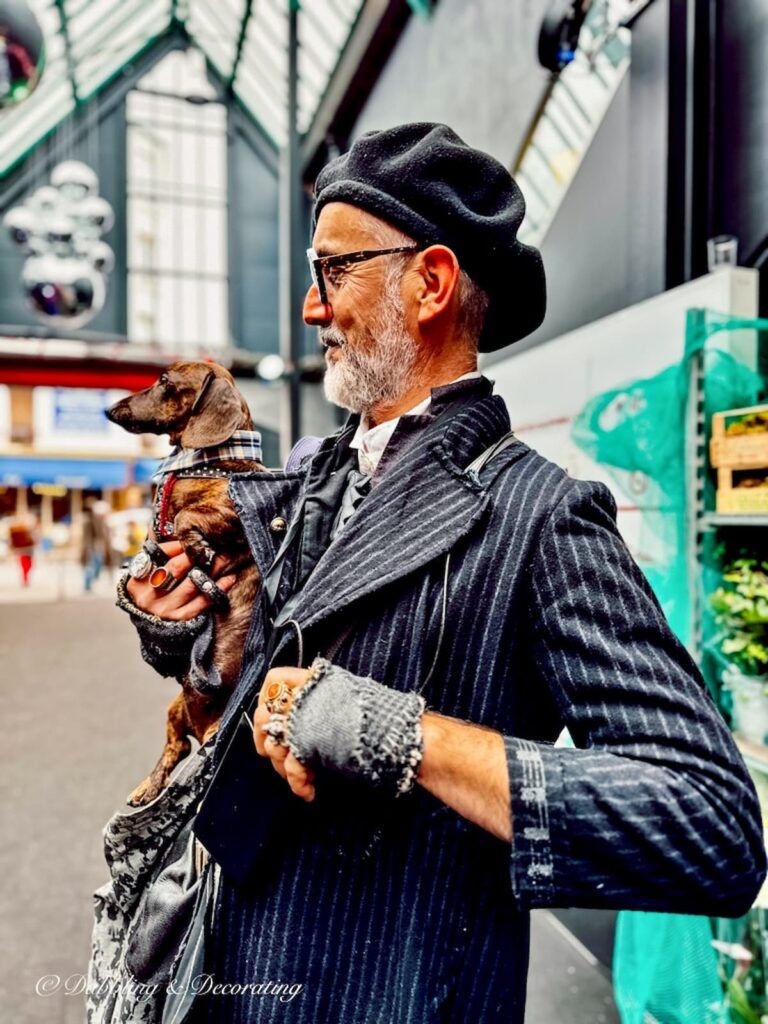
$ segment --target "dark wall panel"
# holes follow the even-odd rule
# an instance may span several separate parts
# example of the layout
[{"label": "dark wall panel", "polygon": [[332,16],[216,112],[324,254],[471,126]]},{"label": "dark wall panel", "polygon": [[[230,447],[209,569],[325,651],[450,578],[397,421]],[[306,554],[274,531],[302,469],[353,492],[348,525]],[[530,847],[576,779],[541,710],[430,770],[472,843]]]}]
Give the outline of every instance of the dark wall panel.
[{"label": "dark wall panel", "polygon": [[[73,123],[68,120],[2,183],[0,190],[0,218],[9,207],[16,206],[39,187],[48,184],[51,171],[60,162],[71,159],[81,160],[97,172],[100,183],[99,194],[109,201],[115,211],[115,227],[102,237],[115,251],[116,267],[108,279],[106,302],[103,311],[84,328],[90,331],[124,335],[126,328],[125,263],[125,109],[122,103],[104,115],[80,141],[73,141]],[[11,241],[3,229],[0,233],[0,324],[19,328],[40,327],[41,323],[26,303],[19,281],[23,258],[21,252]]]},{"label": "dark wall panel", "polygon": [[230,190],[229,248],[230,258],[230,306],[232,335],[235,346],[257,352],[274,353],[279,352],[278,215],[278,185],[276,172],[237,127],[235,118],[235,127],[230,136],[229,160]]},{"label": "dark wall panel", "polygon": [[508,165],[512,163],[547,82],[548,74],[537,62],[536,49],[541,18],[550,0],[517,0],[503,4],[496,0],[440,0],[429,22],[417,17],[411,18],[355,126],[353,136],[367,130],[384,128],[407,121],[436,121],[448,123],[469,143],[489,152]]},{"label": "dark wall panel", "polygon": [[633,32],[631,65],[587,153],[543,243],[542,252],[548,279],[548,312],[542,328],[516,346],[516,351],[549,339],[662,292],[665,287],[667,111],[667,0],[657,0],[638,21]]},{"label": "dark wall panel", "polygon": [[717,130],[714,148],[715,170],[715,225],[718,233],[732,233],[740,239],[740,259],[747,259],[768,235],[768,75],[765,70],[768,51],[768,3],[764,0],[719,0],[716,45],[718,77],[717,100]]},{"label": "dark wall panel", "polygon": [[[631,67],[542,245],[551,296],[543,328],[521,345],[540,342],[664,290],[667,126],[667,43],[669,0],[656,0],[634,24]],[[546,1],[534,0],[509,5],[486,0],[468,4],[459,0],[441,0],[430,22],[412,18],[357,123],[354,134],[408,120],[442,120],[452,125],[469,143],[486,150],[511,167],[546,84],[547,74],[537,63],[536,44]]]}]

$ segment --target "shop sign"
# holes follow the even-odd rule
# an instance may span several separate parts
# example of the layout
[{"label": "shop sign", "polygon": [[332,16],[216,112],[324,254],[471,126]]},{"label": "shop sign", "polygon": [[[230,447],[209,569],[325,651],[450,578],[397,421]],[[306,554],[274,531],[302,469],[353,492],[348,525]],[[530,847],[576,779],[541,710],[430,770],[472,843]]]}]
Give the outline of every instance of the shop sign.
[{"label": "shop sign", "polygon": [[108,391],[99,389],[54,388],[53,426],[56,431],[81,434],[108,434],[109,423],[104,414],[105,410],[110,404]]}]

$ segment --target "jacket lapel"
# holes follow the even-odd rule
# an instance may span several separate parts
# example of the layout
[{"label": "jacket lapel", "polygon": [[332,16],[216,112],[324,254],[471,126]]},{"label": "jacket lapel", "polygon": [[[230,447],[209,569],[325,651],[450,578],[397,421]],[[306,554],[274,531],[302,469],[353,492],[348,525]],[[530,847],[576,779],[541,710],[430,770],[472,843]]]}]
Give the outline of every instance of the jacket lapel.
[{"label": "jacket lapel", "polygon": [[[485,488],[465,472],[466,466],[510,428],[504,401],[488,394],[459,408],[450,419],[422,427],[415,440],[375,486],[343,530],[326,549],[301,591],[279,614],[274,625],[281,626],[290,618],[306,629],[364,597],[404,577],[451,549],[460,539],[479,527],[489,512],[489,497]],[[437,415],[440,405],[433,401]]]}]

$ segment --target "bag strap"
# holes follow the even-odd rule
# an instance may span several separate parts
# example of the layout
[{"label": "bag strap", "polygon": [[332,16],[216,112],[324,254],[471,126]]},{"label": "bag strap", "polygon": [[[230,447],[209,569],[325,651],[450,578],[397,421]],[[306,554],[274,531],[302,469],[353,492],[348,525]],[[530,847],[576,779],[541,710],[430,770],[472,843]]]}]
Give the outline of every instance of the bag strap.
[{"label": "bag strap", "polygon": [[[514,433],[510,431],[484,451],[466,467],[465,472],[471,475],[476,479],[480,471],[488,462],[507,448],[516,440]],[[341,646],[351,634],[357,624],[358,616],[353,616],[346,624],[327,650],[324,656],[331,661]],[[437,648],[439,652],[445,625],[447,588],[450,559],[450,551],[446,557],[442,602],[443,606],[439,639]],[[437,658],[437,651],[432,666],[426,678],[419,691],[423,690],[433,673]]]},{"label": "bag strap", "polygon": [[465,472],[474,478],[478,477],[479,473],[490,460],[510,446],[516,439],[515,433],[511,430],[484,451],[466,467]]}]

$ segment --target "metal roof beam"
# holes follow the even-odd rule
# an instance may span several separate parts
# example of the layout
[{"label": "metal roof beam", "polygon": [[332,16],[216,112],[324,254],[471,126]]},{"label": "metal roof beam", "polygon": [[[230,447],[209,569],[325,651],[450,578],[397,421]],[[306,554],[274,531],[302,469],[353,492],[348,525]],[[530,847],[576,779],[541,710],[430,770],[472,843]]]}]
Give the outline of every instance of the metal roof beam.
[{"label": "metal roof beam", "polygon": [[241,59],[245,41],[253,7],[253,0],[246,0],[246,1],[236,46],[235,56],[232,68],[227,84],[227,90],[231,91],[235,80]]},{"label": "metal roof beam", "polygon": [[405,0],[368,0],[361,8],[354,22],[346,44],[342,49],[302,145],[302,164],[305,175],[313,176],[327,138],[335,136],[343,140],[363,106],[411,15],[411,10]]},{"label": "metal roof beam", "polygon": [[69,28],[68,16],[66,10],[64,0],[55,0],[56,6],[59,13],[61,28],[61,32],[64,42],[68,76],[72,89],[73,97],[76,108],[80,107],[82,101],[79,95],[75,72],[75,63],[72,51],[72,46]]}]

